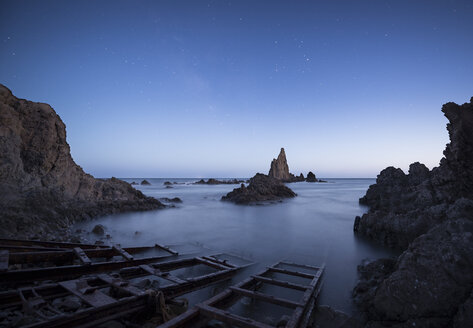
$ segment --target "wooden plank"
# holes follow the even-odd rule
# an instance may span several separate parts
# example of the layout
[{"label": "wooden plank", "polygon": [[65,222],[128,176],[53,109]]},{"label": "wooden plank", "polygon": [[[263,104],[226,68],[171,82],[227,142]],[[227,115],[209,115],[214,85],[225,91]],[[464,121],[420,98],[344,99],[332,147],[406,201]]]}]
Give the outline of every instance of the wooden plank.
[{"label": "wooden plank", "polygon": [[291,308],[296,308],[300,306],[303,306],[303,304],[285,299],[281,298],[279,298],[259,292],[249,290],[236,287],[230,287],[231,290],[239,294],[249,297],[261,300],[278,305]]},{"label": "wooden plank", "polygon": [[214,268],[218,270],[225,270],[229,269],[228,267],[221,264],[210,261],[205,259],[201,257],[197,257],[197,260],[203,264]]},{"label": "wooden plank", "polygon": [[309,265],[296,263],[291,262],[281,261],[280,264],[290,266],[309,269],[316,271],[320,270],[320,267],[317,267]]},{"label": "wooden plank", "polygon": [[117,252],[123,257],[127,260],[130,261],[134,259],[132,255],[131,255],[120,247],[120,245],[116,244],[115,246],[114,244],[112,248]]},{"label": "wooden plank", "polygon": [[53,247],[68,248],[81,247],[82,249],[97,248],[105,248],[110,247],[105,245],[85,244],[78,243],[58,242],[31,240],[7,239],[0,239],[0,244],[4,245],[23,246],[38,246]]},{"label": "wooden plank", "polygon": [[8,271],[9,265],[9,251],[7,250],[0,250],[0,271]]},{"label": "wooden plank", "polygon": [[291,283],[286,281],[269,278],[255,275],[257,276],[250,276],[253,278],[259,281],[274,285],[297,290],[304,291],[306,290],[310,287],[298,284]]},{"label": "wooden plank", "polygon": [[265,324],[254,320],[249,318],[247,318],[216,308],[207,305],[199,304],[197,306],[202,314],[204,315],[223,322],[241,327],[256,328],[275,328]]},{"label": "wooden plank", "polygon": [[305,278],[312,279],[315,277],[313,276],[315,275],[306,273],[295,271],[279,268],[273,267],[267,268],[271,271],[290,275],[297,276]]},{"label": "wooden plank", "polygon": [[116,288],[127,292],[131,295],[133,296],[137,296],[145,294],[145,292],[138,288],[133,286],[130,286],[128,281],[123,280],[123,279],[111,277],[110,275],[106,274],[99,274],[97,277],[101,280],[112,286]]},{"label": "wooden plank", "polygon": [[[167,255],[163,256],[153,257],[135,259],[131,261],[102,262],[94,263],[90,265],[68,265],[56,267],[37,268],[29,269],[0,272],[0,281],[11,282],[28,281],[49,279],[69,279],[81,276],[87,274],[106,272],[128,267],[137,266],[141,264],[153,263],[170,257],[172,255]],[[161,263],[162,266],[168,263],[166,262]]]},{"label": "wooden plank", "polygon": [[81,263],[85,265],[89,265],[91,264],[91,260],[89,258],[85,253],[80,247],[74,247],[73,250],[74,254],[78,257]]},{"label": "wooden plank", "polygon": [[139,267],[143,270],[151,275],[155,275],[162,278],[173,282],[179,284],[186,283],[187,281],[174,276],[167,272],[163,272],[158,269],[152,268],[151,266],[147,265],[140,265]]},{"label": "wooden plank", "polygon": [[231,263],[226,260],[222,260],[212,257],[202,256],[203,259],[220,264],[221,265],[226,266],[232,268],[236,267],[237,266]]},{"label": "wooden plank", "polygon": [[61,282],[58,284],[81,299],[88,304],[94,307],[98,307],[114,303],[117,301],[109,296],[103,293],[97,289],[89,286],[85,280],[70,280]]},{"label": "wooden plank", "polygon": [[305,292],[302,299],[303,307],[297,307],[286,326],[288,328],[305,328],[309,324],[309,320],[316,302],[319,293],[321,288],[321,277],[324,271],[324,266],[322,266],[314,277],[310,284],[310,288]]},{"label": "wooden plank", "polygon": [[166,246],[162,245],[156,243],[155,246],[156,247],[157,247],[166,251],[174,255],[178,255],[179,253],[176,251]]}]

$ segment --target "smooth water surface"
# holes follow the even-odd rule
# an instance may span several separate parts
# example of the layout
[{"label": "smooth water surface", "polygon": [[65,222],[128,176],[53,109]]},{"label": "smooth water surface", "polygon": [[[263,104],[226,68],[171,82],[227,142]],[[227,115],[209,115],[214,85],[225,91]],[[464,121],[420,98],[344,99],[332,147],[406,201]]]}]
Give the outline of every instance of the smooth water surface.
[{"label": "smooth water surface", "polygon": [[[358,204],[358,199],[364,195],[369,185],[376,181],[372,179],[327,179],[328,183],[311,183],[303,182],[287,184],[298,194],[296,198],[273,204],[248,206],[236,205],[221,201],[220,197],[239,185],[196,185],[189,183],[197,179],[147,179],[152,186],[135,186],[147,195],[158,198],[165,197],[180,197],[183,202],[174,208],[145,212],[131,213],[108,216],[80,225],[88,231],[97,223],[104,224],[114,240],[123,246],[164,244],[169,245],[194,243],[221,252],[229,252],[254,260],[259,264],[244,272],[246,277],[264,265],[269,265],[281,260],[303,263],[318,266],[325,263],[326,267],[324,282],[319,304],[325,304],[346,312],[352,312],[351,293],[357,279],[357,267],[363,259],[393,256],[392,252],[384,248],[367,242],[355,236],[353,232],[354,217],[362,214],[366,209]],[[168,180],[182,182],[169,189],[164,187],[163,182]],[[129,182],[139,182],[143,179],[123,179]]]}]

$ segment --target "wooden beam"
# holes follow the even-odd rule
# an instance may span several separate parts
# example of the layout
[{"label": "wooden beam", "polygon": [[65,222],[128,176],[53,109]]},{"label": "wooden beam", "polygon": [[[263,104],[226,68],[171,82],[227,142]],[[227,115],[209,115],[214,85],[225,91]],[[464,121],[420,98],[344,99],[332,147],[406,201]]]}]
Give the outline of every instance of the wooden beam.
[{"label": "wooden beam", "polygon": [[240,288],[236,287],[229,287],[232,291],[245,296],[261,300],[278,305],[291,308],[296,308],[305,305],[300,303],[291,301],[286,299],[278,298],[273,296],[258,292]]},{"label": "wooden beam", "polygon": [[0,271],[8,271],[9,265],[9,251],[7,250],[0,250]]},{"label": "wooden beam", "polygon": [[232,268],[236,267],[236,265],[234,265],[229,262],[225,260],[221,260],[213,257],[202,256],[203,259],[220,264],[221,265],[226,266]]},{"label": "wooden beam", "polygon": [[272,267],[271,267],[267,269],[271,270],[269,271],[276,272],[290,275],[297,276],[309,279],[313,279],[315,275],[306,273],[295,271],[284,269]]},{"label": "wooden beam", "polygon": [[229,267],[224,265],[207,260],[201,257],[197,257],[197,260],[203,264],[214,268],[218,270],[225,270],[229,269]]},{"label": "wooden beam", "polygon": [[249,318],[247,318],[216,308],[207,305],[199,304],[197,306],[202,314],[204,315],[223,322],[240,327],[257,328],[275,328],[265,324],[254,320]]},{"label": "wooden beam", "polygon": [[309,269],[316,271],[320,270],[320,267],[310,266],[312,265],[301,264],[289,262],[283,261],[281,261],[280,264],[290,266]]},{"label": "wooden beam", "polygon": [[257,276],[250,276],[256,280],[266,283],[283,287],[298,290],[303,291],[307,290],[310,287],[298,284],[291,283],[286,281],[269,278],[255,275]]},{"label": "wooden beam", "polygon": [[120,247],[120,245],[116,244],[115,246],[114,244],[112,248],[128,261],[132,261],[134,259],[132,255],[131,255]]},{"label": "wooden beam", "polygon": [[73,250],[74,254],[78,257],[81,263],[85,265],[89,265],[91,264],[91,260],[89,258],[85,253],[80,247],[74,247]]},{"label": "wooden beam", "polygon": [[166,251],[174,255],[178,255],[179,253],[176,251],[166,246],[162,245],[156,243],[155,246],[156,247],[157,247]]},{"label": "wooden beam", "polygon": [[109,296],[103,293],[96,288],[89,286],[86,280],[70,280],[61,282],[58,284],[81,299],[88,304],[94,307],[98,307],[114,303],[117,301]]},{"label": "wooden beam", "polygon": [[140,265],[139,267],[143,270],[151,275],[154,275],[170,281],[179,284],[185,283],[188,281],[179,278],[172,275],[167,272],[163,272],[158,269],[152,268],[151,266],[144,264],[146,265]]}]

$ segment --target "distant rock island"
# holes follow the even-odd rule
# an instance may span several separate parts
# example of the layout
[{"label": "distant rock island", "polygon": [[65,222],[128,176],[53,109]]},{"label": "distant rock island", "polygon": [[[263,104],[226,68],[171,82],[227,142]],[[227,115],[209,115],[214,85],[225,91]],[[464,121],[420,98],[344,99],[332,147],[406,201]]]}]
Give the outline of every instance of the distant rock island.
[{"label": "distant rock island", "polygon": [[0,150],[1,154],[0,171],[0,206],[1,216],[0,235],[5,237],[22,238],[34,237],[53,240],[66,237],[58,234],[59,230],[65,231],[75,221],[96,216],[127,211],[147,210],[165,207],[159,200],[144,195],[129,184],[116,178],[106,179],[97,179],[86,173],[72,159],[69,146],[66,140],[66,128],[61,119],[49,105],[16,98],[9,89],[0,84]]},{"label": "distant rock island", "polygon": [[236,188],[225,196],[222,197],[222,200],[233,202],[237,204],[252,204],[260,202],[278,201],[284,198],[292,198],[297,195],[292,190],[276,179],[260,173],[257,173],[250,181],[247,188],[243,183],[240,188]]},{"label": "distant rock island", "polygon": [[193,183],[196,184],[204,184],[211,185],[230,184],[238,184],[246,182],[243,180],[231,179],[233,180],[219,180],[211,178],[206,181],[203,179],[200,180],[196,182]]},{"label": "distant rock island", "polygon": [[402,254],[396,259],[382,259],[359,266],[361,280],[354,290],[355,301],[364,313],[369,327],[472,327],[473,321],[473,97],[468,104],[458,105],[451,102],[443,105],[442,110],[449,121],[447,125],[450,141],[445,150],[439,166],[431,170],[419,162],[411,164],[407,176],[400,168],[388,167],[379,174],[375,184],[370,186],[365,196],[360,199],[360,203],[370,206],[368,213],[355,219],[354,231],[358,234],[402,250]]}]

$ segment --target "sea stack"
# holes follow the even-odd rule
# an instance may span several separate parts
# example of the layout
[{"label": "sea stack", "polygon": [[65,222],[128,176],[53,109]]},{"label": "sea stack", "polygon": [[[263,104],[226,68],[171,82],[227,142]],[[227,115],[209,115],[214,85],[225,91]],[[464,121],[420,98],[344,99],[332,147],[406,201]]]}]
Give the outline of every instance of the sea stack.
[{"label": "sea stack", "polygon": [[146,210],[164,207],[158,200],[144,195],[129,184],[116,178],[106,179],[97,179],[86,173],[72,159],[69,146],[66,140],[66,126],[50,105],[16,98],[9,89],[0,84],[0,196],[0,236],[19,238],[28,237],[32,235],[46,239],[53,234],[57,235],[58,230],[64,231],[75,221],[100,215],[135,210]]},{"label": "sea stack", "polygon": [[291,174],[290,174],[285,152],[284,148],[281,148],[280,152],[277,158],[272,160],[271,165],[268,176],[275,179],[283,181],[287,181],[291,179]]}]

